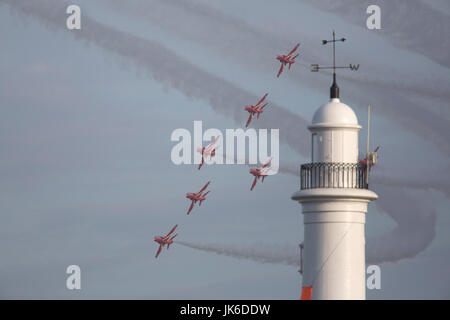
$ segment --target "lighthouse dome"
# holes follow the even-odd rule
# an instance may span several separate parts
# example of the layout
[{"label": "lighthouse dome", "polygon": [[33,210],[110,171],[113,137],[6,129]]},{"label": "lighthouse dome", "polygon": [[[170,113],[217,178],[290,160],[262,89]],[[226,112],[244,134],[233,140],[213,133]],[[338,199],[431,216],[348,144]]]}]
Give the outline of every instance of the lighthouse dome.
[{"label": "lighthouse dome", "polygon": [[315,113],[313,117],[311,127],[328,127],[332,126],[337,127],[348,127],[361,128],[358,123],[358,120],[353,110],[347,105],[343,103],[337,98],[333,98],[327,103],[320,107]]}]

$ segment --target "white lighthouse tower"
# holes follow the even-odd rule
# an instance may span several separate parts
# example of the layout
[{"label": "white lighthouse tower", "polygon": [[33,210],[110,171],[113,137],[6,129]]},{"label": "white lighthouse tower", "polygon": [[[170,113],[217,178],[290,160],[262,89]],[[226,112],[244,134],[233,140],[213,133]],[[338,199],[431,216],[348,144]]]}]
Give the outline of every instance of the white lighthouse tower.
[{"label": "white lighthouse tower", "polygon": [[[353,110],[339,100],[339,89],[336,83],[335,71],[333,77],[333,84],[330,91],[330,100],[316,111],[309,127],[312,142],[311,163],[301,165],[301,183],[300,190],[292,195],[292,199],[301,203],[304,217],[304,241],[301,246],[303,283],[303,294],[313,299],[366,299],[365,264],[365,218],[369,201],[377,199],[377,195],[368,189],[366,165],[358,163],[358,134],[361,128]],[[337,41],[333,31],[333,40],[324,41],[324,43]],[[315,65],[315,71],[321,68]]]}]

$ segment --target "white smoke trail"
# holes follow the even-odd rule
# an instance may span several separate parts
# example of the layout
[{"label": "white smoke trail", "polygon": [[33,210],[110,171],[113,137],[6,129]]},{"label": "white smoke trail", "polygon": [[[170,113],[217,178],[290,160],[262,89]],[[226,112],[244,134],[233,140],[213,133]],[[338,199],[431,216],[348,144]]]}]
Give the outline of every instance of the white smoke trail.
[{"label": "white smoke trail", "polygon": [[374,238],[368,239],[366,250],[366,260],[372,263],[391,262],[414,257],[428,247],[435,237],[436,233],[435,227],[436,223],[436,210],[430,199],[423,192],[419,192],[416,196],[412,195],[403,188],[372,184],[374,190],[382,201],[377,200],[376,205],[390,216],[396,222],[397,226],[392,230],[384,235]]},{"label": "white smoke trail", "polygon": [[262,263],[281,264],[295,266],[299,266],[299,247],[287,245],[274,245],[262,244],[250,246],[238,246],[211,244],[212,245],[200,244],[196,244],[191,242],[181,241],[176,241],[176,243],[190,248],[207,252],[212,252],[218,254],[232,257],[250,260]]},{"label": "white smoke trail", "polygon": [[[227,256],[239,259],[244,259],[262,263],[277,264],[300,267],[300,250],[298,246],[286,244],[282,245],[267,244],[241,245],[237,246],[220,244],[202,244],[185,241],[176,241],[176,243],[193,249]],[[386,244],[382,237],[375,239],[369,239],[371,240],[366,249],[366,263],[371,264],[381,264],[387,262],[394,262],[406,258],[412,258],[428,246],[429,239],[413,236],[410,234],[417,231],[418,224],[412,223],[413,228],[406,227],[407,230],[402,230],[405,226],[405,224],[400,225],[389,234],[385,235],[392,240],[392,234],[399,232],[402,236],[396,237],[397,243],[393,244],[387,248],[383,248]],[[404,253],[401,257],[397,254],[400,249]],[[419,233],[422,235],[427,235],[430,233]],[[436,218],[432,214],[430,218]],[[425,224],[428,228],[431,224]],[[417,250],[418,246],[422,249]]]}]

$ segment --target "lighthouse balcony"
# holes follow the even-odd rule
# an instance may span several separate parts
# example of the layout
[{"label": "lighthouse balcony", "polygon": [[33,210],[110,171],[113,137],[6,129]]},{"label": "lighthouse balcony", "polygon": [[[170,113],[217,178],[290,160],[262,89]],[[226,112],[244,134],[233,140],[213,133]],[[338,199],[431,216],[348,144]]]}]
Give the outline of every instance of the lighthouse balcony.
[{"label": "lighthouse balcony", "polygon": [[366,180],[367,169],[364,164],[356,163],[345,163],[323,162],[321,163],[310,163],[301,165],[300,176],[300,182],[301,190],[320,188],[342,188],[365,189],[369,189]]}]

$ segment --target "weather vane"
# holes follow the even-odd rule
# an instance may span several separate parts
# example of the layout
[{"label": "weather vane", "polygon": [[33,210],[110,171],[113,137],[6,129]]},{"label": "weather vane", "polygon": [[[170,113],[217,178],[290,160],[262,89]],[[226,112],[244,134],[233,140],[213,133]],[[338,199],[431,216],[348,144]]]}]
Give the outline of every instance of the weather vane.
[{"label": "weather vane", "polygon": [[311,72],[317,72],[322,69],[333,69],[333,83],[330,89],[330,98],[339,98],[339,87],[337,86],[336,79],[336,69],[350,69],[356,72],[359,68],[359,64],[355,65],[349,64],[349,66],[336,66],[335,55],[335,43],[339,41],[343,42],[347,39],[343,38],[339,39],[336,39],[336,34],[335,30],[332,31],[333,39],[331,40],[322,40],[322,44],[325,45],[329,43],[333,43],[333,66],[319,66],[319,64],[312,64],[311,67]]}]

